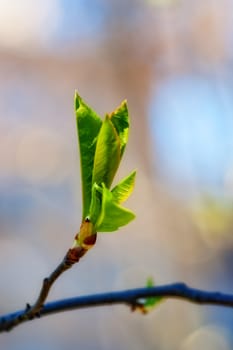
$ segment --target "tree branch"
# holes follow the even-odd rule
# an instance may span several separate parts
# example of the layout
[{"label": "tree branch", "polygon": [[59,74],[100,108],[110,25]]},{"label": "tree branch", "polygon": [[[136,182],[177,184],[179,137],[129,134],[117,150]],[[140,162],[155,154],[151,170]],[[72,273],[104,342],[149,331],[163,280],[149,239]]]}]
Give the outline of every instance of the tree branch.
[{"label": "tree branch", "polygon": [[[56,268],[48,277],[43,280],[42,286],[38,297],[36,301],[32,306],[27,303],[25,309],[10,315],[1,317],[0,320],[0,332],[5,331],[9,331],[16,326],[24,322],[41,316],[41,311],[44,307],[44,304],[46,300],[50,290],[53,284],[61,274],[62,274],[80,260],[80,258],[84,256],[88,249],[80,247],[75,247],[69,249],[62,261]],[[94,237],[94,244],[91,240],[92,245],[93,243],[94,245],[96,237]]]},{"label": "tree branch", "polygon": [[[188,286],[183,283],[176,283],[161,286],[142,288],[99,294],[78,297],[60,300],[47,303],[41,308],[39,313],[30,318],[25,316],[25,310],[21,310],[11,314],[4,315],[0,317],[0,332],[12,330],[11,329],[15,326],[26,321],[29,321],[37,316],[40,317],[56,313],[61,312],[84,308],[117,304],[124,304],[129,306],[133,310],[138,308],[144,313],[144,304],[145,298],[152,297],[176,298],[199,304],[207,304],[219,306],[233,307],[233,294],[226,294],[218,292],[212,292],[195,289]],[[16,318],[19,321],[15,323]]]}]

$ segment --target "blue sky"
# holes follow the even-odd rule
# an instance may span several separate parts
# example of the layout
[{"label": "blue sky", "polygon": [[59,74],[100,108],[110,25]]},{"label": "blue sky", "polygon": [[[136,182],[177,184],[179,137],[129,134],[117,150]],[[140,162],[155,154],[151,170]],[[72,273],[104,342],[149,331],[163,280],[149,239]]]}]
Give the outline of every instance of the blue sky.
[{"label": "blue sky", "polygon": [[150,122],[152,126],[152,136],[156,150],[159,155],[161,162],[161,175],[166,176],[170,180],[174,180],[181,184],[183,182],[197,184],[206,187],[218,188],[223,185],[225,174],[233,165],[233,110],[232,95],[230,87],[226,82],[216,81],[216,79],[188,75],[171,79],[164,82],[152,96],[150,115]]},{"label": "blue sky", "polygon": [[99,35],[101,31],[105,12],[105,8],[102,1],[98,0],[81,0],[77,1],[73,0],[67,1],[63,0],[59,0],[62,11],[61,25],[58,34],[59,41],[66,39],[70,40],[79,38],[82,39],[86,37],[91,36]]}]

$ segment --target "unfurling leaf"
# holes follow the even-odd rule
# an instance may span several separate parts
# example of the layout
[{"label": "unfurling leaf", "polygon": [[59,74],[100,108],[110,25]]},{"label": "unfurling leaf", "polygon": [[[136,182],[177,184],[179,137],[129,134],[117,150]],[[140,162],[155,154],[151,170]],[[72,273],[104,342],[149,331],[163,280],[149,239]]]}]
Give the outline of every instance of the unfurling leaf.
[{"label": "unfurling leaf", "polygon": [[127,209],[119,205],[114,199],[113,195],[110,190],[106,188],[104,184],[102,184],[102,195],[101,208],[97,222],[94,224],[97,232],[111,232],[119,229],[118,228],[127,224],[135,218],[134,213]]},{"label": "unfurling leaf", "polygon": [[119,205],[129,197],[133,190],[136,172],[134,171],[117,184],[111,192],[110,187],[120,163],[123,154],[128,140],[129,124],[129,119],[127,105],[125,101],[114,111],[106,116],[102,123],[100,117],[75,93],[75,108],[79,141],[82,182],[83,210],[81,229],[73,246],[81,246],[86,239],[86,227],[91,228],[91,232],[87,234],[96,234],[96,232],[111,232],[129,223],[135,217],[134,213]]},{"label": "unfurling leaf", "polygon": [[115,186],[111,192],[112,192],[114,199],[117,203],[121,203],[127,200],[134,188],[136,173],[136,171],[133,171],[126,177],[122,180]]},{"label": "unfurling leaf", "polygon": [[94,183],[92,187],[92,197],[89,214],[88,215],[89,220],[94,224],[96,223],[100,214],[101,209],[102,197],[102,188],[95,183]]},{"label": "unfurling leaf", "polygon": [[93,183],[97,183],[99,185],[103,182],[109,188],[113,180],[115,174],[120,162],[120,140],[115,128],[108,116],[106,116],[99,133],[97,140],[94,162],[93,173],[93,177],[92,179]]},{"label": "unfurling leaf", "polygon": [[97,136],[98,136],[102,123],[102,121],[98,115],[85,103],[77,93],[75,93],[75,109],[77,125],[79,143],[80,157],[80,161],[82,184],[83,212],[82,217],[84,219],[88,214],[91,201],[92,183],[92,177]]},{"label": "unfurling leaf", "polygon": [[120,152],[121,158],[123,154],[128,140],[129,126],[129,121],[127,104],[126,100],[121,103],[121,104],[116,110],[112,112],[109,116],[115,128],[116,129],[120,139]]}]

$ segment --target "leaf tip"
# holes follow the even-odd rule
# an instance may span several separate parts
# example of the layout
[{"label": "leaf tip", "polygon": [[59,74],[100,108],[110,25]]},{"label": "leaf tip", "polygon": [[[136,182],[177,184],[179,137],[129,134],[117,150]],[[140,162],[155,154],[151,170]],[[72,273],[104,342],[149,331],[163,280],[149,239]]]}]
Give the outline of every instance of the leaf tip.
[{"label": "leaf tip", "polygon": [[76,89],[75,91],[74,98],[74,107],[76,112],[79,108],[81,104],[81,100],[82,102],[81,98],[78,93]]},{"label": "leaf tip", "polygon": [[124,99],[121,104],[122,107],[126,109],[128,109],[128,103],[127,99]]}]

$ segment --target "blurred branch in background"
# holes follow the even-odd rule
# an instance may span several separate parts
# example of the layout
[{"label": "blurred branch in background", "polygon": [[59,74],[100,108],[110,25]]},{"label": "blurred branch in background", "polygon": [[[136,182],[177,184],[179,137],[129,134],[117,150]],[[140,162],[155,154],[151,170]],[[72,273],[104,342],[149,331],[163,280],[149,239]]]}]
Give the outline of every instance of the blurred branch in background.
[{"label": "blurred branch in background", "polygon": [[[147,313],[147,310],[145,306],[147,298],[158,297],[163,298],[162,300],[173,298],[178,298],[195,303],[200,304],[233,307],[233,294],[226,294],[219,292],[203,291],[189,287],[183,283],[176,283],[167,285],[147,288],[141,288],[93,295],[78,297],[51,302],[44,305],[39,314],[38,314],[28,318],[24,316],[27,311],[28,307],[24,310],[18,311],[11,314],[0,316],[0,332],[8,331],[26,321],[30,321],[36,318],[60,312],[69,311],[77,309],[118,304],[124,304],[129,305],[132,311],[138,310],[143,313]],[[20,320],[16,323],[14,323],[15,320]]]}]

